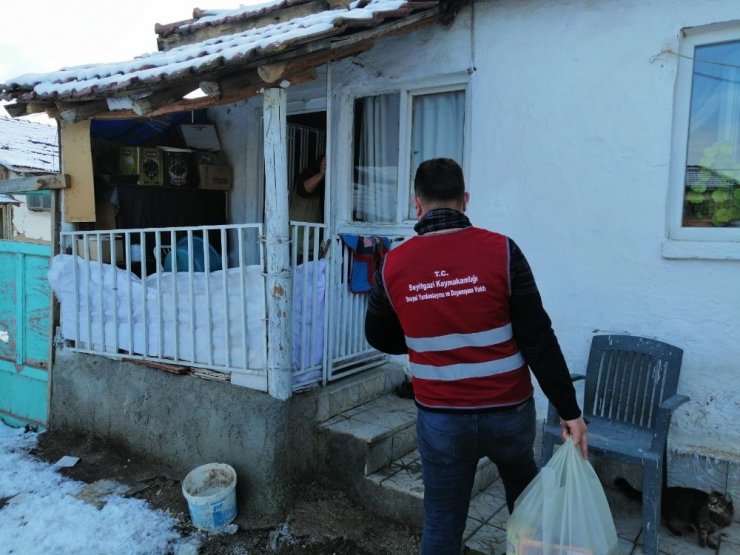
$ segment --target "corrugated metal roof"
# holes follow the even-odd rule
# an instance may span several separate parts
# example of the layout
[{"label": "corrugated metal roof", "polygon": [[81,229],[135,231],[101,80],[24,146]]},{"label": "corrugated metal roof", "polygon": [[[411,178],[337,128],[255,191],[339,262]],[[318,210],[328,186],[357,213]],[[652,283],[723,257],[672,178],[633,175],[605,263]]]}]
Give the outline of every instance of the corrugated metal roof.
[{"label": "corrugated metal roof", "polygon": [[[350,35],[355,32],[379,26],[388,19],[402,19],[415,12],[436,8],[438,2],[429,0],[360,0],[352,2],[346,7],[331,9],[275,23],[176,47],[166,51],[145,54],[130,61],[70,67],[51,73],[21,75],[0,86],[3,91],[0,98],[21,101],[79,100],[101,98],[171,86],[172,81],[202,78],[209,75],[223,73],[228,66],[244,67],[255,61],[262,63],[272,55],[282,54],[297,46],[329,37]],[[181,32],[210,25],[215,26],[238,19],[242,19],[299,3],[299,0],[282,0],[261,5],[207,13],[195,21],[175,25],[174,31]]]},{"label": "corrugated metal roof", "polygon": [[58,171],[58,147],[57,128],[53,126],[24,120],[5,117],[0,117],[0,165],[4,166],[13,171],[21,173],[44,172],[53,173]]}]

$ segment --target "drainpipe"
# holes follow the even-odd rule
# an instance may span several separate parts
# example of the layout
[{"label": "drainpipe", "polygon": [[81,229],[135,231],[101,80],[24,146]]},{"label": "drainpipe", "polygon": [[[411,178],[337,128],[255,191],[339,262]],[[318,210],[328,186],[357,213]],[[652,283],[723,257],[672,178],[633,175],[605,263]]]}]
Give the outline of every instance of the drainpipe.
[{"label": "drainpipe", "polygon": [[291,354],[292,350],[291,323],[292,279],[289,251],[289,222],[286,147],[286,91],[281,88],[269,88],[264,91],[263,101],[265,192],[265,209],[267,312],[268,321],[267,332],[267,359],[268,393],[277,399],[286,400],[291,397],[292,389]]}]

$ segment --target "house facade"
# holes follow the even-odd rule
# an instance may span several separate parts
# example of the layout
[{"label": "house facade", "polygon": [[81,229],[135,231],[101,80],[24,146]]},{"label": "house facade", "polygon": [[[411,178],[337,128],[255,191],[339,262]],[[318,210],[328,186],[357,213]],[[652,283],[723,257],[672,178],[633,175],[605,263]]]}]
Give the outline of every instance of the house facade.
[{"label": "house facade", "polygon": [[[740,68],[740,26],[733,1],[537,1],[411,2],[380,0],[348,4],[327,2],[327,11],[306,13],[308,3],[284,0],[265,8],[196,13],[192,21],[158,27],[161,58],[147,59],[147,70],[135,68],[136,60],[83,71],[20,78],[4,86],[4,96],[17,101],[16,113],[44,108],[62,121],[63,171],[73,179],[64,191],[62,252],[91,264],[106,257],[101,245],[108,236],[110,262],[121,252],[120,271],[132,273],[131,245],[144,245],[147,252],[184,242],[185,266],[179,291],[162,293],[167,273],[159,258],[150,261],[151,295],[139,291],[140,282],[125,281],[112,329],[96,335],[73,310],[64,348],[56,354],[75,367],[85,386],[60,369],[58,402],[52,401],[52,421],[85,426],[69,414],[83,414],[102,433],[114,434],[191,463],[218,453],[222,443],[239,443],[249,464],[242,469],[264,503],[281,481],[321,464],[307,423],[293,428],[295,414],[314,416],[327,408],[324,391],[373,372],[386,360],[365,345],[361,326],[366,297],[349,290],[354,254],[344,237],[381,238],[393,243],[413,234],[412,178],[419,161],[436,156],[454,157],[463,166],[471,197],[468,213],[474,223],[511,235],[528,258],[572,372],[584,369],[592,335],[603,332],[651,336],[685,349],[679,391],[692,397],[674,416],[669,447],[708,476],[720,465],[740,463],[736,372],[740,356],[737,277],[740,260],[740,208],[737,73]],[[92,159],[101,121],[161,118],[205,110],[204,125],[215,126],[220,141],[219,161],[232,172],[226,213],[218,222],[173,226],[88,229],[99,220]],[[323,223],[289,221],[289,178],[304,153],[294,142],[302,130],[323,137],[327,159]],[[79,284],[128,278],[74,262],[65,273],[75,299],[85,298],[90,314],[105,313],[103,285],[81,289]],[[194,314],[167,339],[168,313],[161,307],[187,290],[217,291],[204,302],[210,315],[198,329]],[[127,360],[201,368],[226,377],[219,383],[143,369]],[[256,313],[247,300],[224,292],[239,290],[252,265],[259,269]],[[200,262],[220,261],[219,273],[196,273],[195,242],[217,247]],[[249,338],[218,331],[217,318],[250,328]],[[299,231],[313,237],[301,253],[294,248]],[[194,417],[190,434],[179,426],[189,409]],[[131,314],[142,305],[155,315],[138,320]],[[738,474],[724,472],[730,490],[739,486]],[[197,100],[182,99],[197,86],[207,95]],[[235,422],[261,422],[258,435]],[[305,456],[303,462],[284,456],[298,447]],[[270,470],[256,472],[257,459],[271,461]],[[292,24],[292,34],[279,34],[276,26]],[[306,301],[308,291],[318,291],[321,301]],[[198,457],[185,455],[194,444],[202,451]],[[249,34],[253,23],[267,39]],[[227,269],[238,268],[233,287]],[[192,295],[182,306],[198,304]]]}]

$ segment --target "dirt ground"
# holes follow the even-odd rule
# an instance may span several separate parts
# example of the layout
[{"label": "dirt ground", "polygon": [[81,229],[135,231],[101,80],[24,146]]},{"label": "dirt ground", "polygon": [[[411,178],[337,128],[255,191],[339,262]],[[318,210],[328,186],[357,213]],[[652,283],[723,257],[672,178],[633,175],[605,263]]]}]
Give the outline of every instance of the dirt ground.
[{"label": "dirt ground", "polygon": [[[203,543],[199,553],[205,555],[307,554],[312,555],[414,555],[418,553],[420,536],[418,531],[381,517],[363,508],[342,492],[316,480],[295,489],[299,492],[285,522],[276,528],[262,529],[239,529],[233,534],[210,535]],[[80,435],[53,431],[39,435],[39,443],[32,454],[53,464],[66,454],[81,458],[75,466],[61,469],[61,473],[72,479],[88,483],[104,480],[113,480],[129,486],[127,495],[146,500],[154,508],[167,511],[179,520],[182,535],[196,532],[190,522],[186,501],[182,494],[179,474],[160,461],[133,453],[121,445]]]}]

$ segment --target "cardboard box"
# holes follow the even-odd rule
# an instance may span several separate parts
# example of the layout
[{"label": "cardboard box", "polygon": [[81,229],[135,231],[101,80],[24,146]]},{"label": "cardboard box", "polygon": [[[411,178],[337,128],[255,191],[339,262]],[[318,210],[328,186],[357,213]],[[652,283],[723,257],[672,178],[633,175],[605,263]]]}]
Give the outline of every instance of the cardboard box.
[{"label": "cardboard box", "polygon": [[156,147],[122,146],[119,152],[119,170],[122,175],[139,175],[138,183],[142,185],[162,185],[162,152]]},{"label": "cardboard box", "polygon": [[[102,263],[111,264],[111,247],[109,235],[101,235],[101,245]],[[97,236],[90,236],[87,240],[90,261],[99,261],[98,244],[98,240]],[[124,244],[123,237],[115,237],[115,258],[117,264],[124,263],[125,259],[124,252]],[[77,238],[77,255],[85,259],[85,240],[82,238]]]},{"label": "cardboard box", "polygon": [[139,164],[140,148],[131,146],[122,146],[119,151],[119,172],[123,175],[138,175],[139,171]]},{"label": "cardboard box", "polygon": [[231,172],[229,166],[219,165],[212,165],[200,164],[198,166],[199,188],[213,190],[229,190],[231,187]]},{"label": "cardboard box", "polygon": [[163,185],[163,158],[161,150],[156,147],[141,147],[139,161],[139,179],[138,183],[142,185]]},{"label": "cardboard box", "polygon": [[163,176],[163,184],[170,187],[185,188],[193,186],[194,181],[192,158],[192,151],[186,149],[182,149],[167,147],[160,147],[163,154],[164,161]]}]

